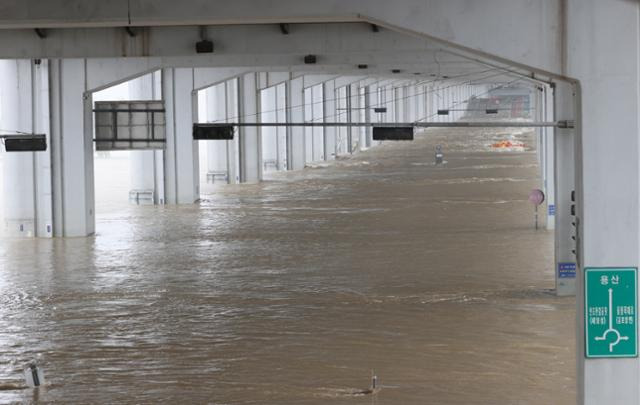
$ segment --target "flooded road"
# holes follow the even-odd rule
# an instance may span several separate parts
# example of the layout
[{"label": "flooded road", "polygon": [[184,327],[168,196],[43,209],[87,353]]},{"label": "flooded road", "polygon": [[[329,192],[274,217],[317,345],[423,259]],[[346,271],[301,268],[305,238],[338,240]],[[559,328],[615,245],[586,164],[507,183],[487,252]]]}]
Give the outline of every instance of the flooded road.
[{"label": "flooded road", "polygon": [[[46,240],[3,240],[0,244],[0,404],[38,399],[44,403],[371,404],[573,404],[575,395],[574,299],[553,296],[552,232],[533,230],[533,210],[527,200],[528,191],[538,186],[535,152],[495,152],[486,147],[506,135],[466,130],[430,130],[413,142],[386,144],[347,159],[297,172],[275,174],[259,185],[225,186],[195,206],[129,206],[113,211],[99,207],[96,237]],[[45,371],[46,386],[37,391],[23,389],[22,366],[37,357]],[[443,144],[446,167],[433,167],[435,144]],[[373,370],[382,388],[376,395],[361,394],[370,384]]]}]

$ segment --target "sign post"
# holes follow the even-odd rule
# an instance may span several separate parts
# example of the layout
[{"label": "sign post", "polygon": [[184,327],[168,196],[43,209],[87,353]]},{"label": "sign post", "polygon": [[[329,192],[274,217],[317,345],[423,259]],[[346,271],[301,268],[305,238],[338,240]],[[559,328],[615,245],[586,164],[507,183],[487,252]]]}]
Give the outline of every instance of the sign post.
[{"label": "sign post", "polygon": [[529,195],[529,200],[534,206],[535,214],[534,212],[535,218],[535,229],[538,230],[538,206],[542,204],[545,200],[545,196],[542,190],[538,189],[533,189]]},{"label": "sign post", "polygon": [[589,358],[612,357],[638,357],[637,338],[637,268],[585,268],[585,356]]}]

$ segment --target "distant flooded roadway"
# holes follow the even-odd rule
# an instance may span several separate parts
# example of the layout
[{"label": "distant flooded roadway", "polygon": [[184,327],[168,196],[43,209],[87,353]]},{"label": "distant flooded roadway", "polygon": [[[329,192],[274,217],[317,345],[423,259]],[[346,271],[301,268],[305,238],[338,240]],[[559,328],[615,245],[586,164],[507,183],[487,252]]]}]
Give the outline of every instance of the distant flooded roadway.
[{"label": "distant flooded roadway", "polygon": [[[531,136],[510,136],[502,130],[429,130],[413,142],[387,144],[333,163],[317,165],[302,171],[272,174],[261,184],[222,187],[195,206],[128,206],[109,210],[98,204],[97,236],[86,238],[23,240],[0,240],[0,403],[26,402],[96,404],[363,404],[396,405],[429,404],[573,404],[575,395],[575,306],[573,299],[553,296],[553,233],[533,230],[533,209],[527,201],[528,191],[539,186],[535,151],[493,151],[488,144],[516,137],[531,146]],[[46,385],[37,391],[25,388],[21,367],[36,358],[44,369]],[[446,166],[433,165],[435,144],[443,144]],[[379,391],[367,394],[373,372],[378,376]]]}]

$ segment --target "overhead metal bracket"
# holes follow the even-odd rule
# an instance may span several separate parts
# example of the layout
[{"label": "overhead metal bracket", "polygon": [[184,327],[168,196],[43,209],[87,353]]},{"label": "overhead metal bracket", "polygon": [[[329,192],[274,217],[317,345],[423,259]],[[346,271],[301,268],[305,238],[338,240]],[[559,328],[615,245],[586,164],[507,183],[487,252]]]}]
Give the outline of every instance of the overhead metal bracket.
[{"label": "overhead metal bracket", "polygon": [[132,38],[137,36],[137,33],[133,27],[127,26],[126,25],[125,30],[129,36],[129,37],[133,37]]},{"label": "overhead metal bracket", "polygon": [[557,122],[557,126],[558,128],[567,129],[571,129],[575,128],[575,121],[573,120],[561,120]]}]

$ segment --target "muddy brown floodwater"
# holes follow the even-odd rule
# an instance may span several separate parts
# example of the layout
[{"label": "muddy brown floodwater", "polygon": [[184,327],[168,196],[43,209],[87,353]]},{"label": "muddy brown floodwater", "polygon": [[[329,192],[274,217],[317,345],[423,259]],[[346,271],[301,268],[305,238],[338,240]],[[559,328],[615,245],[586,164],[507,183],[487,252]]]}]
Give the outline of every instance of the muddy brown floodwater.
[{"label": "muddy brown floodwater", "polygon": [[[530,133],[516,136],[501,131],[467,130],[429,130],[413,142],[386,144],[347,159],[297,172],[277,173],[259,185],[224,186],[195,206],[125,207],[99,214],[96,237],[45,240],[2,240],[0,244],[0,404],[36,400],[46,403],[288,404],[573,404],[575,395],[575,306],[573,298],[556,298],[553,293],[552,232],[533,230],[533,210],[527,200],[528,191],[538,185],[535,151],[492,151],[487,145],[510,137],[533,143]],[[36,391],[23,388],[22,365],[37,357],[45,372],[46,386]],[[447,166],[434,167],[434,145],[442,143]],[[360,393],[370,385],[372,369],[382,388],[374,395]]]}]

